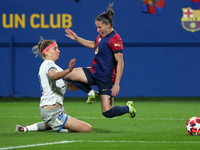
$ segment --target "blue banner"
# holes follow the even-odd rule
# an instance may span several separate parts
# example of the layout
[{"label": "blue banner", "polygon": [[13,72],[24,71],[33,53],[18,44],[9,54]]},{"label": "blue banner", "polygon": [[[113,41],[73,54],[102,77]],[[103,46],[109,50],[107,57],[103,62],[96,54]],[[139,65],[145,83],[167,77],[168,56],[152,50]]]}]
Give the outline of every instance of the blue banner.
[{"label": "blue banner", "polygon": [[[109,4],[109,1],[105,0],[97,1],[99,0],[81,0],[77,1],[73,0],[36,0],[32,1],[28,0],[6,0],[0,7],[0,18],[1,22],[0,27],[0,35],[5,35],[7,41],[10,36],[14,37],[14,42],[19,43],[26,43],[37,42],[39,36],[44,36],[44,38],[53,38],[62,43],[65,42],[70,43],[74,42],[64,36],[64,29],[68,27],[73,29],[77,34],[91,40],[95,40],[97,35],[96,29],[94,21],[97,16],[105,11]],[[180,19],[182,18],[182,8],[191,6],[191,1],[189,0],[179,1],[169,0],[165,2],[165,13],[162,15],[151,15],[140,12],[143,6],[143,2],[139,0],[135,1],[135,0],[130,1],[124,0],[113,0],[114,4],[113,8],[115,12],[114,19],[114,26],[118,33],[120,33],[124,43],[179,43],[184,42],[188,43],[195,42],[199,42],[199,32],[195,34],[188,32],[182,27]],[[6,40],[4,39],[0,39],[0,44]]]}]

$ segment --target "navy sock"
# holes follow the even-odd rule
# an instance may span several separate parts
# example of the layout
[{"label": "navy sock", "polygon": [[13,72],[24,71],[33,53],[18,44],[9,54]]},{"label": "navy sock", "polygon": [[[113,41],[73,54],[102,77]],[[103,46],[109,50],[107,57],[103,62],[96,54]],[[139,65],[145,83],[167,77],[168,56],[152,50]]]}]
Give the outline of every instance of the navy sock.
[{"label": "navy sock", "polygon": [[113,117],[122,115],[129,112],[129,107],[127,106],[116,106],[107,111],[103,113],[102,113],[105,117],[109,118],[113,118]]},{"label": "navy sock", "polygon": [[89,85],[89,84],[84,83],[76,81],[72,81],[68,79],[66,80],[69,82],[70,82],[81,90],[85,92],[85,93],[89,93],[92,89]]}]

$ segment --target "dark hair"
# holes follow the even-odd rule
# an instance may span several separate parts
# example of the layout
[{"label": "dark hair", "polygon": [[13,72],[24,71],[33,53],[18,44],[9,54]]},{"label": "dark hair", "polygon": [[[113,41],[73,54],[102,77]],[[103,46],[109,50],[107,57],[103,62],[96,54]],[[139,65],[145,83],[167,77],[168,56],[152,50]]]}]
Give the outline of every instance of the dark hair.
[{"label": "dark hair", "polygon": [[114,23],[113,24],[113,20],[114,12],[112,8],[112,6],[115,4],[113,3],[111,4],[109,4],[109,8],[107,9],[107,13],[104,12],[97,17],[96,20],[97,21],[103,21],[101,22],[107,25],[109,23],[110,23],[112,28]]},{"label": "dark hair", "polygon": [[34,57],[38,57],[36,56],[41,55],[43,59],[45,58],[45,54],[42,54],[42,51],[48,46],[57,41],[53,40],[44,40],[44,39],[41,35],[40,40],[37,46],[36,44],[32,49],[33,53],[37,55]]}]

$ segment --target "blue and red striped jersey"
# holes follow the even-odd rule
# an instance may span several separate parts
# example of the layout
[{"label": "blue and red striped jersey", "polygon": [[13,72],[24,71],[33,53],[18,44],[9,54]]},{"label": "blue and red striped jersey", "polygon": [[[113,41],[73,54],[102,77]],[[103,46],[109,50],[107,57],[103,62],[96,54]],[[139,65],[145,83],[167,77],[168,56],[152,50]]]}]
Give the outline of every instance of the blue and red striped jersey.
[{"label": "blue and red striped jersey", "polygon": [[114,56],[115,53],[122,52],[123,50],[123,45],[122,40],[119,34],[114,30],[110,34],[105,37],[102,37],[100,33],[96,39],[97,47],[95,51],[95,58],[93,59],[92,64],[90,68],[92,75],[95,79],[105,82],[108,80],[106,79],[112,80],[113,83],[115,81],[116,73],[116,65],[117,63]]}]

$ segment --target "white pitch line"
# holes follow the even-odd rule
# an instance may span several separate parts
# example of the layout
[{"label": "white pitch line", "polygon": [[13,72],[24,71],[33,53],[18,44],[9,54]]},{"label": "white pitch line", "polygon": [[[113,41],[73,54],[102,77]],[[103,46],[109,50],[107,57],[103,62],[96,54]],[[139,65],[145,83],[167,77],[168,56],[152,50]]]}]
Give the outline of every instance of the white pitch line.
[{"label": "white pitch line", "polygon": [[[185,118],[141,118],[135,117],[134,120],[136,119],[141,120],[188,120],[188,118],[183,119]],[[10,118],[8,117],[17,118],[42,118],[39,116],[0,116],[0,118]],[[75,117],[73,118],[82,119],[95,119],[93,120],[98,119],[109,119],[105,117]],[[125,118],[120,117],[116,117],[111,119],[126,119],[130,120],[130,118],[129,117]]]},{"label": "white pitch line", "polygon": [[0,150],[16,149],[21,148],[33,147],[40,146],[52,145],[57,144],[71,143],[75,142],[73,141],[61,141],[59,142],[45,143],[34,144],[28,145],[15,146],[9,147],[0,148]]},{"label": "white pitch line", "polygon": [[16,149],[21,148],[34,147],[41,146],[52,145],[59,144],[74,143],[74,142],[79,143],[138,143],[155,144],[200,144],[200,141],[94,141],[90,140],[86,141],[82,140],[73,140],[71,141],[63,141],[48,143],[42,143],[36,144],[26,145],[16,146],[8,147],[0,148],[0,150]]}]

